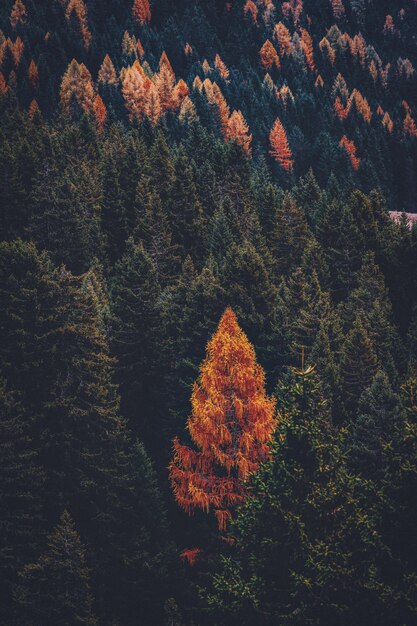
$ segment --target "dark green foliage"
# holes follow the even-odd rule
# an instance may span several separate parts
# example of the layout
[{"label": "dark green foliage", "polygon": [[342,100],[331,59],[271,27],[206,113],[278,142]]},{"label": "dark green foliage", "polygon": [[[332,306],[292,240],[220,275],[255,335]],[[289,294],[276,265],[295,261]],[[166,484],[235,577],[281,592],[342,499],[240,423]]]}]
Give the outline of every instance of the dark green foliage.
[{"label": "dark green foliage", "polygon": [[340,437],[331,425],[328,409],[315,375],[297,374],[279,389],[280,405],[278,430],[271,460],[252,480],[249,498],[239,511],[230,532],[236,543],[231,557],[224,556],[219,570],[212,578],[212,587],[206,591],[209,604],[230,624],[328,624],[377,623],[383,613],[382,601],[375,598],[378,584],[378,572],[357,556],[365,551],[369,556],[378,549],[378,540],[373,535],[372,517],[361,506],[357,499],[358,481],[350,478],[343,457]]},{"label": "dark green foliage", "polygon": [[56,528],[48,537],[48,543],[46,551],[41,555],[38,561],[27,565],[20,572],[21,583],[16,594],[17,602],[22,606],[22,619],[21,624],[28,624],[36,626],[82,624],[86,626],[93,626],[98,623],[93,612],[93,602],[89,584],[90,572],[87,566],[85,550],[75,529],[74,523],[68,511],[64,511]]}]

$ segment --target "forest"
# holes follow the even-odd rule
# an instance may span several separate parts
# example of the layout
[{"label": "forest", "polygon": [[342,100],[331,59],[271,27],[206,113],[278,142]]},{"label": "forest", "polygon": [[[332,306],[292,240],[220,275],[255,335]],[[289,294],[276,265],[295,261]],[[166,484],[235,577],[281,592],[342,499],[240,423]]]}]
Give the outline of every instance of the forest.
[{"label": "forest", "polygon": [[415,626],[417,617],[417,0],[2,0],[0,10],[0,615],[2,626]]}]

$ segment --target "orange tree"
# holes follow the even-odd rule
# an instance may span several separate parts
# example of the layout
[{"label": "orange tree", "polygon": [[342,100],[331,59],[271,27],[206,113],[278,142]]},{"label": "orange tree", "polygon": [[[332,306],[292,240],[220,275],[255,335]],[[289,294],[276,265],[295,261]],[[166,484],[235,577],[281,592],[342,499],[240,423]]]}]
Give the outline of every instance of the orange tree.
[{"label": "orange tree", "polygon": [[231,509],[244,500],[246,491],[245,482],[248,476],[259,468],[260,463],[268,458],[275,425],[275,400],[266,395],[264,371],[256,361],[254,349],[239,326],[234,313],[229,307],[223,315],[216,332],[208,344],[206,358],[201,366],[200,376],[194,386],[191,399],[192,412],[187,425],[192,439],[197,449],[181,444],[177,437],[174,441],[174,456],[169,468],[171,484],[178,504],[190,514],[197,509],[207,512],[214,510],[220,530],[224,530],[231,515]]}]

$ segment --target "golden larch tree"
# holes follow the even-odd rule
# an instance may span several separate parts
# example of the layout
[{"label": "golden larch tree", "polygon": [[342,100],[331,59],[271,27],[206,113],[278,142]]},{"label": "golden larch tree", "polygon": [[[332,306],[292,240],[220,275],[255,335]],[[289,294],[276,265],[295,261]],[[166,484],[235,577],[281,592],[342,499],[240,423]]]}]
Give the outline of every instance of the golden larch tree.
[{"label": "golden larch tree", "polygon": [[148,118],[153,126],[156,126],[162,114],[162,109],[159,94],[157,88],[152,82],[148,91],[147,90],[145,105],[145,114]]},{"label": "golden larch tree", "polygon": [[261,48],[259,53],[260,61],[261,65],[264,70],[268,70],[273,67],[280,68],[280,60],[277,52],[271,41],[268,38]]},{"label": "golden larch tree", "polygon": [[104,126],[107,116],[107,110],[105,105],[100,95],[96,95],[93,104],[94,113],[96,118],[98,128],[100,132],[103,130]]},{"label": "golden larch tree", "polygon": [[331,64],[332,65],[334,65],[336,57],[336,54],[328,39],[325,37],[319,42],[319,47],[323,55],[327,57]]},{"label": "golden larch tree", "polygon": [[256,5],[253,1],[254,0],[247,0],[244,6],[244,14],[250,16],[254,24],[257,24],[258,10],[257,6]]},{"label": "golden larch tree", "polygon": [[177,84],[176,84],[172,95],[173,109],[176,110],[180,109],[181,106],[186,97],[189,96],[189,89],[186,83],[183,79],[180,79]]},{"label": "golden larch tree", "polygon": [[270,146],[270,154],[280,165],[284,171],[288,172],[288,173],[292,171],[294,163],[286,132],[284,127],[280,119],[277,118],[271,130],[269,138]]},{"label": "golden larch tree", "polygon": [[7,92],[8,88],[7,82],[6,81],[2,72],[0,70],[0,92],[1,94],[5,94]]},{"label": "golden larch tree", "polygon": [[36,99],[33,99],[30,104],[29,106],[28,113],[29,118],[32,119],[36,116],[34,115],[40,114],[40,109]]},{"label": "golden larch tree", "polygon": [[310,34],[306,29],[301,29],[301,44],[306,60],[308,66],[311,71],[315,71],[314,51],[312,38]]},{"label": "golden larch tree", "polygon": [[406,116],[404,120],[403,129],[404,133],[412,137],[417,137],[417,127],[415,122],[410,113],[410,110],[407,110],[407,112]]},{"label": "golden larch tree", "polygon": [[274,28],[274,35],[276,38],[278,43],[279,51],[280,56],[287,55],[291,53],[293,49],[293,45],[291,35],[287,27],[280,21]]},{"label": "golden larch tree", "polygon": [[151,11],[150,7],[149,0],[134,0],[132,10],[132,14],[135,19],[140,25],[144,25],[145,23],[149,23],[151,20]]},{"label": "golden larch tree", "polygon": [[239,326],[234,313],[229,307],[223,315],[216,332],[207,346],[207,355],[200,368],[200,375],[194,386],[191,399],[192,412],[186,423],[195,448],[180,444],[178,437],[173,441],[174,455],[169,467],[171,485],[178,504],[189,514],[199,508],[207,513],[214,510],[220,530],[224,530],[232,515],[233,508],[244,500],[246,493],[246,481],[250,475],[258,470],[260,464],[270,456],[270,445],[276,425],[275,416],[275,400],[266,395],[264,371],[257,362],[254,349]]},{"label": "golden larch tree", "polygon": [[39,73],[38,68],[34,60],[32,59],[29,65],[28,70],[28,75],[29,81],[33,89],[35,87],[38,82],[39,78]]},{"label": "golden larch tree", "polygon": [[87,13],[87,9],[85,4],[83,0],[70,0],[67,6],[66,11],[66,17],[68,21],[69,21],[75,17],[78,22],[80,32],[83,40],[84,46],[87,50],[90,44],[92,35],[91,34],[88,27]]},{"label": "golden larch tree", "polygon": [[350,160],[353,169],[356,171],[359,169],[360,164],[360,160],[357,156],[357,149],[353,141],[349,140],[345,134],[341,140],[339,144],[346,152]]},{"label": "golden larch tree", "polygon": [[12,28],[16,28],[18,24],[23,25],[27,24],[27,11],[25,6],[22,0],[16,0],[12,8],[10,16],[10,21]]},{"label": "golden larch tree", "polygon": [[394,129],[394,124],[388,112],[385,112],[382,119],[382,124],[387,131],[388,131],[391,135]]},{"label": "golden larch tree", "polygon": [[62,79],[60,93],[61,103],[65,111],[70,112],[73,104],[77,103],[80,108],[86,113],[91,113],[94,109],[94,100],[95,96],[93,83],[91,75],[88,69],[83,63],[78,63],[74,58],[70,63]]},{"label": "golden larch tree", "polygon": [[230,72],[228,68],[221,58],[220,55],[216,54],[215,59],[215,66],[219,73],[222,78],[227,82],[230,74]]},{"label": "golden larch tree", "polygon": [[241,111],[233,111],[228,121],[227,139],[236,141],[245,151],[250,157],[252,152],[251,147],[252,136],[249,132],[249,128]]},{"label": "golden larch tree", "polygon": [[135,64],[127,69],[122,80],[122,92],[131,122],[135,119],[142,121],[145,110],[147,92],[150,88],[151,82],[138,67],[139,64]]},{"label": "golden larch tree", "polygon": [[102,84],[107,84],[116,85],[118,84],[118,80],[114,66],[110,56],[106,54],[99,70],[98,77],[98,82]]}]

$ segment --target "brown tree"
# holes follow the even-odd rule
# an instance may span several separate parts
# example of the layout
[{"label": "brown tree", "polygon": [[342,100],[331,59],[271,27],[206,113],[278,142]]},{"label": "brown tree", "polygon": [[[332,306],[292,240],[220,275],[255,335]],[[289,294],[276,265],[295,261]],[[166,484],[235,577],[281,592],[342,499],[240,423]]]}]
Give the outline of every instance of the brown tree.
[{"label": "brown tree", "polygon": [[280,60],[277,52],[275,48],[269,39],[263,44],[263,45],[259,53],[261,66],[262,66],[264,70],[268,70],[273,67],[280,68]]}]

